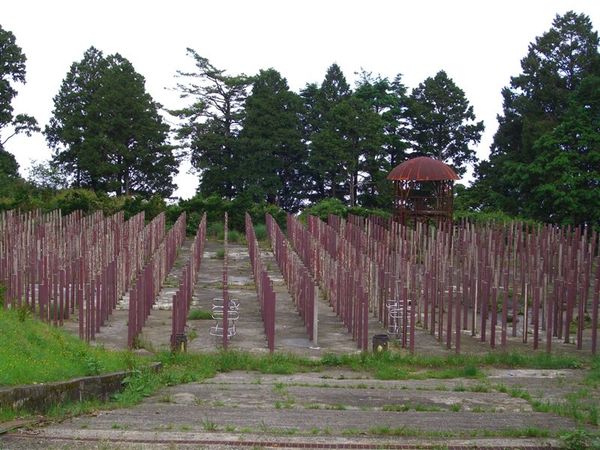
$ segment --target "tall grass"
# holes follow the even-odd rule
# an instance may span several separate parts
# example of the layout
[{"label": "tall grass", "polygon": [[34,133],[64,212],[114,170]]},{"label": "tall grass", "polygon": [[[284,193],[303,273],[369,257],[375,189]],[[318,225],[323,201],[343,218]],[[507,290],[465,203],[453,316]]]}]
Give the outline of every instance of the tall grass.
[{"label": "tall grass", "polygon": [[127,351],[109,351],[99,347],[91,346],[64,331],[33,318],[25,309],[7,310],[0,308],[0,386],[48,382],[133,368],[142,363],[143,359]]}]

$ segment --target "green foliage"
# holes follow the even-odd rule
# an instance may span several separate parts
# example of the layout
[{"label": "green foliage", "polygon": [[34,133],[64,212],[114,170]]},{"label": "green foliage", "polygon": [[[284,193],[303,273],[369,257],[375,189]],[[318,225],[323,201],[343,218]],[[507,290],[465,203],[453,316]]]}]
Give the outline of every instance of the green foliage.
[{"label": "green foliage", "polygon": [[477,180],[473,190],[479,208],[503,210],[512,215],[522,215],[543,221],[564,224],[596,224],[600,215],[598,184],[600,156],[598,129],[600,59],[598,34],[593,29],[589,17],[570,11],[554,19],[551,29],[530,44],[528,54],[521,61],[522,73],[512,78],[509,86],[503,90],[503,113],[499,118],[499,127],[494,137],[489,161],[482,161],[477,168]]},{"label": "green foliage", "polygon": [[254,230],[257,241],[263,241],[267,240],[268,236],[267,232],[266,225],[262,224],[257,224],[259,225],[254,226]]},{"label": "green foliage", "polygon": [[476,161],[475,152],[472,146],[479,143],[484,127],[483,122],[475,122],[475,115],[464,93],[444,71],[440,71],[432,78],[428,78],[414,89],[410,97],[410,107],[409,120],[411,127],[410,134],[413,148],[418,156],[429,156],[451,164],[459,175],[463,175],[466,171],[466,165]]},{"label": "green foliage", "polygon": [[178,71],[178,75],[183,81],[177,84],[182,98],[190,98],[192,103],[182,109],[170,111],[184,123],[176,130],[178,139],[191,150],[191,164],[200,174],[200,182],[198,192],[204,196],[212,195],[232,199],[243,191],[243,175],[246,169],[243,164],[240,152],[238,137],[243,117],[243,106],[247,96],[247,90],[251,80],[244,75],[234,76],[226,75],[224,70],[218,69],[192,49],[188,47],[187,54],[194,60],[195,72]]},{"label": "green foliage", "polygon": [[[36,120],[32,117],[22,114],[13,115],[12,101],[17,94],[15,83],[25,83],[26,70],[25,66],[26,58],[21,49],[16,43],[16,38],[12,32],[4,29],[0,25],[0,177],[5,176],[18,179],[18,164],[14,156],[5,150],[3,145],[13,136],[22,132],[30,136],[32,132],[39,131]],[[12,133],[7,137],[2,137],[2,131],[7,126],[12,126]]]},{"label": "green foliage", "polygon": [[174,191],[173,176],[177,169],[177,162],[173,152],[173,147],[167,144],[169,128],[158,113],[158,105],[145,90],[145,80],[133,67],[129,61],[118,54],[104,56],[102,52],[92,47],[86,51],[82,60],[73,64],[68,72],[54,101],[53,115],[45,131],[48,143],[55,151],[52,164],[63,172],[70,175],[69,182],[73,187],[86,187],[92,190],[126,195],[137,194],[149,197],[153,194],[168,196]]},{"label": "green foliage", "polygon": [[303,220],[309,215],[313,215],[318,217],[322,220],[326,220],[330,214],[340,216],[344,218],[351,214],[363,217],[367,217],[372,215],[387,218],[391,217],[391,213],[382,210],[359,207],[347,207],[341,200],[334,198],[329,198],[321,201],[304,209],[299,217]]},{"label": "green foliage", "polygon": [[28,308],[21,308],[14,310],[7,310],[0,308],[0,376],[0,385],[28,384],[62,380],[101,373],[127,369],[142,363],[141,359],[128,352],[112,352],[96,346],[91,346],[60,329],[55,328],[32,317]]},{"label": "green foliage", "polygon": [[300,207],[306,182],[306,174],[304,168],[307,152],[301,138],[302,130],[300,115],[302,111],[302,103],[298,95],[290,91],[286,80],[274,69],[262,70],[253,79],[252,93],[247,99],[245,106],[245,114],[240,135],[240,152],[239,157],[245,169],[240,175],[241,180],[251,194],[254,200],[275,203],[287,211],[296,211]]},{"label": "green foliage", "polygon": [[53,209],[60,209],[63,214],[67,215],[75,211],[79,210],[87,214],[102,209],[102,203],[97,194],[91,190],[81,189],[69,189],[67,190],[59,191],[56,196],[52,200]]},{"label": "green foliage", "polygon": [[581,450],[585,449],[596,450],[600,449],[600,436],[592,434],[584,429],[580,428],[579,429],[565,433],[560,436],[563,444],[562,448],[566,450]]},{"label": "green foliage", "polygon": [[228,212],[229,229],[244,233],[245,229],[244,212],[249,212],[255,225],[265,222],[265,214],[269,213],[280,223],[285,224],[286,214],[281,208],[271,204],[253,202],[249,196],[241,195],[232,200],[225,199],[215,195],[204,197],[201,193],[187,200],[182,200],[176,205],[172,205],[167,208],[167,216],[173,220],[183,211],[187,212],[188,230],[189,235],[195,232],[202,215],[206,211],[208,224],[207,235],[223,240],[223,227],[224,213]]},{"label": "green foliage", "polygon": [[208,320],[212,319],[212,314],[210,311],[197,309],[191,309],[188,315],[188,320]]},{"label": "green foliage", "polygon": [[596,356],[592,359],[590,370],[587,375],[585,380],[587,384],[593,387],[600,387],[600,356]]}]

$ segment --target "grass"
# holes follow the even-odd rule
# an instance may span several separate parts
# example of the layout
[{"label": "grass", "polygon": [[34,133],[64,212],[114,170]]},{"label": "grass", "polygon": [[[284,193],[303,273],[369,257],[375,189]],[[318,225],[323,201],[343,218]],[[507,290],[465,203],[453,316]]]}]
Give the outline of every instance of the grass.
[{"label": "grass", "polygon": [[212,314],[210,311],[199,309],[194,309],[189,312],[188,316],[188,320],[211,320],[212,318]]},{"label": "grass", "polygon": [[[576,368],[583,368],[583,360],[576,356],[537,354],[505,353],[491,353],[484,355],[461,355],[431,356],[409,355],[389,351],[376,354],[370,353],[339,355],[325,355],[322,359],[322,365],[328,367],[347,367],[356,371],[369,371],[377,378],[386,380],[423,379],[439,379],[462,378],[480,379],[484,378],[483,368],[490,367],[553,369]],[[596,363],[597,367],[591,371],[590,380],[600,380],[600,363]]]},{"label": "grass", "polygon": [[34,318],[25,309],[13,310],[0,309],[0,379],[0,386],[49,382],[134,368],[142,365],[145,360],[127,351],[116,352],[89,345],[61,329],[53,327]]},{"label": "grass", "polygon": [[588,388],[584,388],[572,393],[566,394],[563,401],[555,402],[543,401],[535,398],[525,389],[518,387],[509,388],[502,384],[493,386],[498,392],[505,393],[514,398],[519,398],[528,402],[536,412],[551,413],[565,417],[571,417],[580,424],[590,424],[596,426],[600,424],[599,409],[595,402],[594,398]]}]

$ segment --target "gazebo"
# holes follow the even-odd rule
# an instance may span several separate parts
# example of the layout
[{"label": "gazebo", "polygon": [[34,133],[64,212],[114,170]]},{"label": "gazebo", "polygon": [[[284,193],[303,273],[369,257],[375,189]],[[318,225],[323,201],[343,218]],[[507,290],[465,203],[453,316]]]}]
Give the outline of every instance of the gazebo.
[{"label": "gazebo", "polygon": [[395,202],[395,219],[404,224],[415,221],[429,222],[427,221],[451,221],[453,210],[453,183],[459,178],[452,168],[440,161],[429,157],[418,157],[407,160],[395,167],[386,178],[394,182]]}]

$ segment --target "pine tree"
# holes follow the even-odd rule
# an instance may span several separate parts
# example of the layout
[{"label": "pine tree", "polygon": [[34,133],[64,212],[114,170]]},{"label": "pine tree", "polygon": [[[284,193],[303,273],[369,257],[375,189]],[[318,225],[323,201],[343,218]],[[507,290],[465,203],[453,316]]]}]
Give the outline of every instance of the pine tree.
[{"label": "pine tree", "polygon": [[[15,83],[25,84],[26,78],[26,58],[21,49],[16,43],[16,39],[13,33],[0,27],[0,176],[18,177],[18,164],[14,156],[4,149],[4,144],[12,137],[17,134],[22,133],[29,135],[33,132],[39,131],[36,120],[32,117],[25,114],[14,115],[14,110],[12,106],[12,101],[17,94]],[[8,127],[11,133],[6,137],[2,137],[2,132]]]},{"label": "pine tree", "polygon": [[412,146],[415,156],[429,156],[445,162],[451,165],[460,176],[466,172],[466,166],[476,161],[475,150],[471,147],[480,141],[484,127],[483,122],[475,122],[475,114],[464,93],[447,75],[444,71],[440,71],[432,78],[428,78],[412,91],[410,98],[410,110],[409,117]]},{"label": "pine tree", "polygon": [[300,120],[302,109],[302,102],[298,95],[290,91],[286,80],[274,69],[262,70],[253,79],[252,94],[247,98],[242,132],[240,136],[241,156],[245,170],[244,180],[246,189],[252,191],[257,200],[265,200],[270,203],[274,203],[288,211],[297,211],[302,202],[305,180],[306,149],[302,142],[302,126]]},{"label": "pine tree", "polygon": [[200,181],[198,192],[206,194],[215,194],[231,199],[244,190],[242,179],[244,168],[241,163],[238,139],[244,114],[244,106],[251,80],[245,75],[234,76],[226,75],[224,70],[218,69],[192,49],[187,48],[188,55],[193,58],[196,68],[194,72],[179,71],[178,76],[188,82],[179,82],[178,87],[182,98],[192,98],[192,104],[182,109],[170,112],[181,119],[182,123],[177,130],[178,139],[190,150],[192,165],[199,174]]},{"label": "pine tree", "polygon": [[87,187],[97,191],[121,194],[138,194],[149,197],[155,194],[168,197],[174,190],[173,176],[177,169],[177,163],[172,146],[167,143],[169,128],[158,113],[159,106],[145,90],[145,79],[134,70],[130,62],[118,54],[105,57],[100,51],[92,47],[86,51],[82,60],[73,64],[68,72],[54,101],[53,115],[45,131],[48,143],[55,151],[52,162],[54,166],[64,173],[70,173],[70,185],[77,187]]},{"label": "pine tree", "polygon": [[[599,38],[587,16],[570,11],[554,19],[551,29],[531,43],[527,54],[521,61],[522,73],[512,78],[509,86],[503,88],[503,114],[499,116],[499,126],[492,143],[489,161],[482,161],[477,168],[477,179],[472,191],[479,207],[503,210],[511,214],[530,216],[540,220],[579,223],[587,221],[586,214],[579,214],[547,196],[550,192],[559,193],[567,188],[580,191],[589,185],[584,181],[594,174],[592,167],[585,164],[577,169],[569,165],[575,155],[573,148],[579,148],[583,155],[596,152],[594,145],[580,145],[572,140],[567,147],[568,136],[574,136],[575,124],[579,122],[583,108],[588,108],[581,98],[580,87],[586,79],[600,75],[600,56],[598,52]],[[582,178],[564,185],[564,177],[568,175]],[[563,193],[559,195],[585,198],[585,193]],[[582,142],[589,139],[591,135],[581,134]],[[567,217],[562,213],[571,211]],[[555,171],[560,166],[561,173]]]}]

